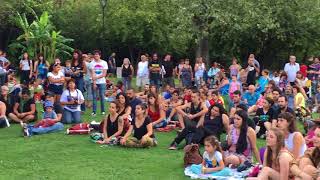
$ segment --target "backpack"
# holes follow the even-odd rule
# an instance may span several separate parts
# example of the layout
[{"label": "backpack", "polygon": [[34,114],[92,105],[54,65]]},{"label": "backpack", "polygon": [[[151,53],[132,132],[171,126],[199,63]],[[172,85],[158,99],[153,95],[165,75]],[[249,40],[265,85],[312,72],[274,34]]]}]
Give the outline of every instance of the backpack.
[{"label": "backpack", "polygon": [[77,124],[73,126],[70,128],[68,128],[66,134],[89,134],[91,130],[90,128],[90,124],[86,123],[80,123],[78,124]]},{"label": "backpack", "polygon": [[197,144],[191,144],[184,147],[184,154],[185,152],[184,159],[184,167],[191,166],[189,165],[196,164],[201,164],[202,162],[202,158],[200,154],[199,147]]}]

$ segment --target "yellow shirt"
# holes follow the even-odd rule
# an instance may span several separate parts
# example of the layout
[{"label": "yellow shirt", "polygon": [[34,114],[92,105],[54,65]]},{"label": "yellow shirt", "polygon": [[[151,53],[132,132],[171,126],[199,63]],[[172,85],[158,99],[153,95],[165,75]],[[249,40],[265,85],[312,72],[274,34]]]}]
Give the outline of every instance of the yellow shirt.
[{"label": "yellow shirt", "polygon": [[301,104],[297,104],[299,105],[295,108],[300,107],[304,107],[305,109],[305,99],[303,95],[301,94],[303,93],[297,93],[297,95],[295,97],[295,102],[299,101],[298,100],[298,99],[302,99],[303,100],[299,103]]}]

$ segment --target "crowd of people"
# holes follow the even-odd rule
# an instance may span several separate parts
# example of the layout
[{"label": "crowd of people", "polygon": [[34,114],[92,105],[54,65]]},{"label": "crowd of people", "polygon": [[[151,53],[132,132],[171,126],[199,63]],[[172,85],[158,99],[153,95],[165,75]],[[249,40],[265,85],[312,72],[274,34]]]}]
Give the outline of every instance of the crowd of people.
[{"label": "crowd of people", "polygon": [[[229,68],[223,67],[215,61],[207,68],[208,63],[203,58],[197,57],[194,66],[189,59],[181,59],[177,65],[173,62],[171,54],[164,55],[162,60],[156,53],[150,55],[142,54],[136,66],[127,58],[123,59],[121,67],[121,79],[115,82],[111,81],[117,76],[116,56],[114,52],[106,61],[101,59],[101,53],[98,49],[85,55],[80,50],[74,50],[72,60],[62,60],[57,57],[51,65],[40,53],[32,60],[27,53],[23,53],[17,69],[7,59],[4,51],[0,51],[0,83],[1,87],[0,106],[0,127],[9,127],[11,123],[20,123],[25,137],[64,130],[64,124],[76,124],[86,121],[81,117],[85,111],[89,111],[93,117],[99,112],[104,116],[96,130],[101,132],[102,138],[96,143],[105,144],[117,144],[129,147],[151,147],[159,144],[154,131],[169,131],[178,128],[178,133],[169,146],[170,150],[177,150],[184,139],[186,144],[205,144],[204,162],[200,165],[201,173],[208,173],[220,171],[225,167],[236,167],[253,163],[253,156],[262,167],[257,179],[287,179],[293,177],[304,179],[320,178],[319,167],[320,163],[320,130],[317,119],[307,120],[308,115],[318,113],[320,98],[320,62],[316,56],[307,66],[296,62],[296,57],[292,55],[281,71],[262,69],[254,54],[250,54],[244,66],[240,65],[237,59],[233,58]],[[257,139],[266,139],[266,148],[258,150]],[[297,131],[297,123],[304,124],[306,132]],[[131,86],[134,75],[137,90]],[[43,107],[43,111],[38,108],[37,104]],[[106,112],[106,103],[109,104]],[[176,84],[175,79],[180,80]],[[227,138],[221,135],[225,133]]]}]

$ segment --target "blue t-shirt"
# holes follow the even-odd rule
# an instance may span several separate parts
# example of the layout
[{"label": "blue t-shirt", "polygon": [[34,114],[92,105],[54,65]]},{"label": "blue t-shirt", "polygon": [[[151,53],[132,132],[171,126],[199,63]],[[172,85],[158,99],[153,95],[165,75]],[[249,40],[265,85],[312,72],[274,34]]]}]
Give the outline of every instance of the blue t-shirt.
[{"label": "blue t-shirt", "polygon": [[247,100],[247,104],[248,106],[252,106],[255,105],[260,96],[260,94],[255,92],[255,93],[252,94],[248,92],[246,92],[245,94],[244,92],[243,99],[246,99]]},{"label": "blue t-shirt", "polygon": [[43,119],[56,119],[57,117],[57,113],[56,115],[55,111],[50,111],[52,112],[44,112],[43,115]]}]

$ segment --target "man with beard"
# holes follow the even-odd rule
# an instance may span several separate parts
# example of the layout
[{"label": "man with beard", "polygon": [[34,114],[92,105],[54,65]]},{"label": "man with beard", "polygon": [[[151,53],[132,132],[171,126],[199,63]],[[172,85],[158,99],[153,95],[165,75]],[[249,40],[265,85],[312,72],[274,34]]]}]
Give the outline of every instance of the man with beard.
[{"label": "man with beard", "polygon": [[135,112],[136,106],[141,103],[142,103],[142,101],[136,97],[136,95],[133,89],[131,88],[129,88],[126,92],[126,94],[129,100],[129,105],[130,105],[132,110],[131,113],[131,117],[133,117]]},{"label": "man with beard", "polygon": [[295,115],[294,111],[290,108],[288,106],[288,100],[286,96],[280,96],[278,99],[278,104],[279,108],[273,113],[275,113],[274,118],[272,121],[272,123],[268,122],[265,123],[265,126],[268,131],[271,128],[276,128],[277,126],[277,121],[279,114],[286,112],[290,113],[294,115]]},{"label": "man with beard", "polygon": [[144,85],[144,91],[142,92],[137,93],[136,96],[139,97],[140,100],[144,102],[147,102],[147,96],[150,92],[150,86],[151,85],[148,84]]},{"label": "man with beard", "polygon": [[230,117],[233,117],[238,107],[238,106],[242,104],[246,109],[246,112],[248,108],[246,104],[244,103],[246,102],[241,101],[241,92],[238,90],[233,93],[233,98],[230,103],[229,108],[230,106]]}]

